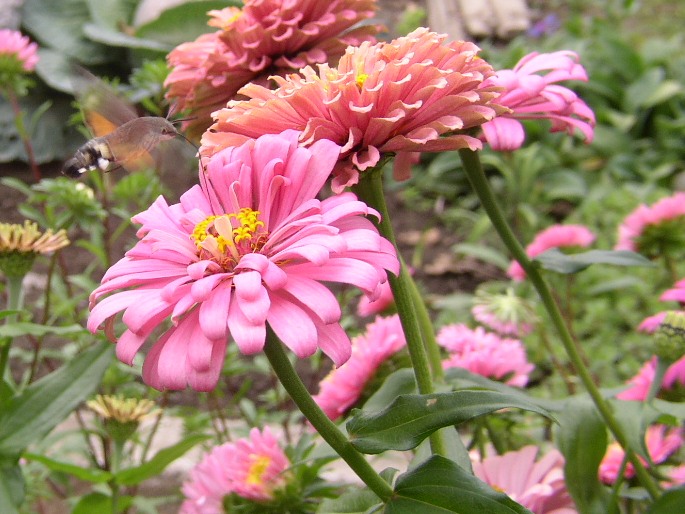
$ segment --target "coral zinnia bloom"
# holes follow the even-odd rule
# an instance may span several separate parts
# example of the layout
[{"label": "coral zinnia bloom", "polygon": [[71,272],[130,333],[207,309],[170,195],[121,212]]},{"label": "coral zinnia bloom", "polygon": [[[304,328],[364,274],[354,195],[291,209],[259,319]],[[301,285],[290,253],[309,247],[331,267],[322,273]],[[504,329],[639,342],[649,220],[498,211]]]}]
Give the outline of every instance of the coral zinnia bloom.
[{"label": "coral zinnia bloom", "polygon": [[498,70],[494,76],[483,82],[484,87],[498,86],[505,89],[496,102],[511,109],[511,113],[506,113],[486,123],[482,127],[485,138],[492,148],[499,151],[512,151],[521,147],[525,138],[524,126],[517,120],[526,119],[549,119],[552,123],[552,131],[565,131],[571,134],[577,129],[581,131],[587,142],[591,142],[594,134],[595,117],[591,109],[571,90],[555,83],[567,80],[588,80],[585,70],[578,62],[578,56],[572,51],[560,51],[541,54],[534,52],[523,57],[512,70]]},{"label": "coral zinnia bloom", "polygon": [[685,218],[685,193],[681,192],[668,197],[663,198],[650,206],[642,204],[626,217],[618,228],[618,241],[614,249],[639,252],[649,257],[657,257],[667,252],[682,251],[685,246],[685,241],[683,237],[682,225]]},{"label": "coral zinnia bloom", "polygon": [[169,54],[168,61],[172,70],[166,81],[167,97],[173,100],[178,110],[186,110],[195,117],[184,125],[193,133],[198,135],[211,124],[211,113],[225,106],[228,100],[233,99],[240,88],[252,80],[265,84],[268,74],[283,74],[296,71],[309,64],[336,62],[348,45],[357,45],[364,41],[373,41],[379,27],[371,24],[350,28],[374,14],[375,4],[374,0],[339,0],[324,2],[317,0],[246,0],[242,9],[232,7],[210,12],[209,25],[219,27],[219,31],[201,36],[194,41],[180,45]]},{"label": "coral zinnia bloom", "polygon": [[395,172],[396,179],[406,179],[417,152],[454,150],[462,148],[481,149],[481,142],[463,132],[491,119],[504,108],[490,103],[497,95],[497,87],[479,87],[482,81],[493,73],[491,66],[477,56],[478,47],[468,42],[445,42],[445,37],[421,27],[410,34],[387,43],[371,44],[367,42],[347,50],[336,69],[321,63],[318,74],[310,67],[303,68],[300,73],[274,79],[280,87],[274,91],[252,83],[240,90],[250,100],[229,102],[229,107],[214,114],[216,122],[203,136],[202,154],[210,155],[226,147],[242,143],[245,139],[290,128],[302,130],[301,141],[307,145],[324,138],[342,145],[342,158],[334,172],[333,188],[336,193],[358,181],[358,173],[380,164],[383,154],[396,153]]},{"label": "coral zinnia bloom", "polygon": [[27,36],[23,36],[20,32],[9,29],[0,29],[0,78],[5,74],[21,72],[30,72],[34,70],[38,61],[37,44],[31,41]]},{"label": "coral zinnia bloom", "polygon": [[564,464],[564,459],[561,453],[554,448],[536,463],[535,459],[539,449],[534,446],[527,446],[519,450],[485,458],[482,462],[477,461],[473,462],[473,469],[476,476],[497,490],[502,491],[535,514],[573,514],[577,512],[573,501],[566,489],[563,470]]},{"label": "coral zinnia bloom", "polygon": [[188,479],[182,486],[182,491],[186,499],[183,503],[179,512],[183,514],[224,514],[223,498],[230,494],[236,494],[246,499],[258,502],[266,502],[273,499],[276,491],[284,488],[288,481],[287,471],[290,466],[290,461],[267,426],[260,432],[256,427],[251,430],[248,438],[239,439],[213,448],[196,467],[191,470]]},{"label": "coral zinnia bloom", "polygon": [[450,355],[443,363],[445,369],[455,367],[464,368],[473,373],[499,380],[503,380],[510,385],[522,387],[526,385],[529,374],[534,366],[527,361],[525,350],[520,341],[515,339],[502,338],[494,333],[485,331],[481,326],[471,329],[463,324],[445,325],[439,332],[437,336],[438,343],[449,351]]},{"label": "coral zinnia bloom", "polygon": [[[681,428],[670,428],[665,425],[653,425],[648,428],[645,435],[645,444],[651,459],[654,464],[659,464],[665,461],[668,457],[682,446],[683,442],[683,432]],[[599,477],[602,482],[611,485],[617,480],[625,454],[624,451],[618,443],[612,443],[608,447],[604,457],[599,467]],[[624,473],[624,478],[629,479],[635,476],[635,472],[632,463],[627,463]],[[640,459],[646,467],[651,466],[641,456]]]},{"label": "coral zinnia bloom", "polygon": [[117,356],[130,365],[136,353],[158,325],[169,318],[173,324],[151,348],[143,366],[143,379],[157,389],[182,389],[188,384],[195,390],[209,391],[216,385],[222,366],[229,334],[244,354],[260,352],[265,342],[267,322],[279,338],[299,357],[311,356],[319,346],[338,366],[350,358],[350,341],[338,322],[342,312],[334,294],[319,281],[350,283],[374,298],[386,278],[386,269],[397,274],[399,266],[392,244],[380,236],[371,222],[362,216],[378,214],[350,193],[320,201],[315,198],[337,160],[340,147],[325,139],[308,148],[298,147],[298,132],[288,131],[278,135],[268,135],[216,154],[201,175],[201,186],[195,186],[183,195],[179,204],[169,206],[161,196],[148,210],[132,218],[143,226],[137,231],[141,241],[105,274],[101,285],[92,294],[88,328],[94,332],[104,322],[108,336],[113,339],[113,319],[120,310],[128,328],[117,342]]},{"label": "coral zinnia bloom", "polygon": [[[646,362],[635,376],[627,382],[632,386],[618,394],[617,398],[623,400],[630,400],[645,401],[655,377],[656,367],[656,357],[654,357]],[[664,376],[661,387],[665,389],[672,389],[678,384],[685,385],[685,356],[669,366]]]},{"label": "coral zinnia bloom", "polygon": [[335,420],[344,414],[361,396],[365,387],[380,365],[387,359],[407,345],[398,315],[394,315],[386,318],[377,317],[375,321],[367,326],[366,332],[352,339],[352,354],[349,360],[343,365],[333,370],[321,381],[319,393],[313,397],[317,403],[330,419]]},{"label": "coral zinnia bloom", "polygon": [[[542,231],[537,234],[534,239],[526,248],[526,254],[532,258],[545,252],[553,248],[587,247],[594,242],[595,236],[588,228],[582,225],[554,225]],[[517,261],[512,261],[506,273],[514,280],[519,281],[524,280],[526,276],[525,272]]]}]

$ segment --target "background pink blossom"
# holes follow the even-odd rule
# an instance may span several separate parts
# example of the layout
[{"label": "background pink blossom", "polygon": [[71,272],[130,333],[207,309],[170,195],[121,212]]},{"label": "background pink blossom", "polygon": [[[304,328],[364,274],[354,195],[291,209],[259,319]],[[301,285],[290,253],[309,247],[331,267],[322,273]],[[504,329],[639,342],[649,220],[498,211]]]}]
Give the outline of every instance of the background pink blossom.
[{"label": "background pink blossom", "polygon": [[[595,235],[586,227],[582,225],[554,225],[542,231],[537,234],[534,239],[526,248],[526,254],[531,258],[541,254],[552,248],[573,247],[586,247],[593,243],[595,239]],[[526,276],[525,272],[517,261],[512,261],[506,273],[514,280],[519,281],[524,280]]]},{"label": "background pink blossom", "polygon": [[376,372],[379,366],[387,359],[406,346],[406,340],[398,316],[394,315],[387,318],[377,317],[374,322],[368,325],[365,333],[352,339],[352,355],[346,363],[334,369],[321,381],[318,394],[314,396],[315,400],[328,417],[334,420],[343,415],[360,397],[366,385]]},{"label": "background pink blossom", "polygon": [[587,75],[584,68],[580,65],[578,55],[570,51],[560,51],[551,53],[531,53],[523,57],[512,70],[500,70],[493,76],[482,83],[483,87],[497,86],[505,89],[496,102],[509,108],[510,112],[502,114],[482,126],[484,137],[494,150],[511,151],[521,147],[525,138],[525,131],[519,119],[549,119],[552,123],[552,131],[565,131],[571,134],[577,129],[582,133],[587,142],[591,142],[594,134],[595,117],[591,109],[571,89],[555,84],[560,81],[573,80],[588,81]]},{"label": "background pink blossom", "polygon": [[21,34],[21,32],[9,29],[0,29],[0,59],[10,57],[15,58],[23,71],[30,72],[34,70],[39,58],[37,54],[38,46],[35,42],[31,42],[29,38]]}]

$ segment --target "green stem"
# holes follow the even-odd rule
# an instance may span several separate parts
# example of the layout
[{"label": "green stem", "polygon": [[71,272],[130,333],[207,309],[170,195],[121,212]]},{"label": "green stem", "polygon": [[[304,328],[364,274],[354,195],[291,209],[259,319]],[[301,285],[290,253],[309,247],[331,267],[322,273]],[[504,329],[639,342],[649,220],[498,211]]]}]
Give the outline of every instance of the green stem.
[{"label": "green stem", "polygon": [[[414,303],[415,296],[420,298],[420,295],[414,293],[413,281],[402,260],[399,277],[389,273],[388,278],[397,308],[401,323],[404,332],[418,390],[422,394],[430,394],[434,392],[433,380],[426,350],[419,323],[417,319],[417,310]],[[382,181],[382,165],[374,169],[366,171],[360,183],[356,186],[355,190],[364,201],[380,213],[379,232],[394,245],[398,257],[400,253],[397,245],[384,196]],[[448,454],[443,436],[439,431],[431,434],[430,439],[432,453],[444,456]]]},{"label": "green stem", "polygon": [[29,165],[37,182],[41,180],[42,176],[36,161],[32,144],[24,123],[23,114],[16,94],[11,90],[6,93],[13,111],[17,130],[26,152]]},{"label": "green stem", "polygon": [[633,465],[639,480],[653,499],[659,495],[659,490],[632,447],[623,429],[614,416],[610,406],[596,386],[575,345],[573,339],[549,288],[536,267],[532,263],[510,228],[493,194],[481,165],[478,153],[470,150],[460,150],[459,152],[469,181],[498,234],[509,250],[525,271],[529,279],[537,291],[544,306],[559,335],[566,352],[580,379],[587,390],[602,418],[618,442],[624,449],[628,458]]},{"label": "green stem", "polygon": [[[20,311],[23,305],[23,281],[24,275],[19,276],[13,275],[7,275],[7,310],[12,311]],[[12,344],[12,339],[8,337],[0,339],[0,381],[4,377],[8,366],[10,349]],[[10,323],[16,319],[16,314],[11,314],[6,319],[6,323]],[[8,375],[8,383],[12,383],[11,379]]]},{"label": "green stem", "polygon": [[393,493],[392,488],[371,466],[360,452],[354,448],[345,436],[318,406],[304,385],[287,356],[280,341],[270,328],[268,328],[264,352],[280,382],[303,414],[323,438],[350,467],[371,490],[385,503],[389,501]]}]

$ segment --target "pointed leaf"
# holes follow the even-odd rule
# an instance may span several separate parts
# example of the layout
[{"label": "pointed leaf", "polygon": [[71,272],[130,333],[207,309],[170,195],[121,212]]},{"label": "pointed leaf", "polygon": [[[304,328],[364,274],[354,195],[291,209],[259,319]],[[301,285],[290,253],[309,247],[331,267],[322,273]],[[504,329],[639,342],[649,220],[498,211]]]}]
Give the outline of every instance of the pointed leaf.
[{"label": "pointed leaf", "polygon": [[451,461],[439,456],[434,456],[426,462],[399,477],[395,487],[395,493],[382,512],[389,514],[444,514],[448,513],[471,514],[498,514],[531,513],[527,509],[515,502],[506,495],[491,488],[486,484]]},{"label": "pointed leaf", "polygon": [[80,325],[56,326],[45,325],[28,322],[14,322],[0,326],[0,337],[10,337],[12,338],[26,335],[30,335],[36,337],[41,337],[50,334],[54,334],[63,336],[86,332],[84,328]]},{"label": "pointed leaf", "polygon": [[383,507],[379,499],[372,491],[365,489],[356,489],[347,492],[334,499],[327,499],[323,501],[317,510],[317,514],[363,514],[374,511],[372,509]]},{"label": "pointed leaf", "polygon": [[130,486],[138,484],[147,479],[158,475],[172,462],[180,457],[197,444],[209,438],[209,436],[203,435],[194,435],[182,440],[174,445],[160,450],[152,459],[138,467],[125,469],[115,474],[115,479],[118,484]]},{"label": "pointed leaf", "polygon": [[575,502],[580,512],[591,514],[604,514],[611,512],[609,495],[599,480],[598,475],[599,465],[606,451],[608,438],[606,429],[595,408],[588,398],[575,398],[567,401],[566,408],[559,413],[558,439],[559,447],[565,458],[565,475],[567,487]]},{"label": "pointed leaf", "polygon": [[379,453],[389,449],[402,450],[412,449],[437,429],[461,423],[482,415],[506,408],[514,407],[535,412],[551,418],[548,411],[522,398],[494,391],[474,390],[462,390],[454,392],[419,395],[400,395],[385,410],[375,413],[368,413],[360,410],[354,411],[346,426],[350,440],[357,449],[365,453]]},{"label": "pointed leaf", "polygon": [[58,461],[43,455],[28,453],[24,453],[22,457],[28,460],[40,462],[53,471],[69,474],[81,480],[93,483],[103,483],[109,481],[112,477],[112,473],[96,468],[86,468],[82,466]]},{"label": "pointed leaf", "polygon": [[112,512],[112,498],[109,496],[98,492],[94,492],[82,497],[75,506],[71,512],[71,514],[90,514],[98,512],[104,513],[108,512]]},{"label": "pointed leaf", "polygon": [[113,354],[112,345],[103,343],[81,353],[66,365],[27,387],[24,392],[10,401],[6,410],[0,413],[0,455],[19,455],[28,444],[41,439],[69,414],[79,404],[90,396],[97,388],[106,369],[112,361]]},{"label": "pointed leaf", "polygon": [[21,470],[18,463],[0,462],[0,512],[4,514],[18,514],[17,506],[23,502],[25,491],[25,484]]},{"label": "pointed leaf", "polygon": [[564,274],[571,274],[585,269],[591,265],[600,263],[618,266],[631,266],[654,267],[654,263],[641,255],[633,252],[622,250],[618,251],[600,250],[591,250],[583,253],[565,254],[557,248],[553,248],[535,257],[533,261],[538,261],[544,269]]}]

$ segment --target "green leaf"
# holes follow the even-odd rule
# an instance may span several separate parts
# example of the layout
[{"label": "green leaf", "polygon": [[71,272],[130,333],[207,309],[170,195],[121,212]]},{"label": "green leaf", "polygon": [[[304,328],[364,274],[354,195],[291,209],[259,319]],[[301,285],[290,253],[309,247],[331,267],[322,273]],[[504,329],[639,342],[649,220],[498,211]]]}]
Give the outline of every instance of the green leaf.
[{"label": "green leaf", "polygon": [[78,405],[92,394],[97,388],[106,369],[112,361],[112,345],[103,343],[81,353],[66,365],[27,387],[25,391],[10,402],[7,409],[0,413],[0,455],[14,456],[20,454],[30,443],[41,439],[69,414]]},{"label": "green leaf", "polygon": [[109,496],[98,492],[94,492],[82,497],[75,506],[71,512],[71,514],[82,514],[105,513],[112,512],[112,498]]},{"label": "green leaf", "polygon": [[685,486],[675,488],[669,489],[653,503],[647,511],[647,514],[672,514],[685,511]]},{"label": "green leaf", "polygon": [[26,0],[23,5],[22,22],[24,26],[42,46],[52,48],[81,62],[89,64],[96,64],[106,62],[111,54],[107,47],[86,39],[83,32],[83,26],[90,21],[90,12],[85,0],[61,0],[57,2],[53,0]]},{"label": "green leaf", "polygon": [[485,245],[466,243],[460,243],[452,246],[452,250],[457,254],[473,257],[483,262],[492,264],[503,270],[506,270],[510,264],[509,259],[500,252],[494,250],[490,247]]},{"label": "green leaf", "polygon": [[20,466],[16,462],[12,463],[0,461],[0,512],[3,514],[18,514],[17,508],[23,501],[25,493],[25,484]]},{"label": "green leaf", "polygon": [[598,471],[599,465],[606,451],[608,440],[606,429],[593,404],[586,398],[573,398],[566,401],[566,408],[559,413],[558,438],[559,447],[565,458],[565,475],[567,487],[577,506],[579,512],[586,514],[606,514],[613,511],[609,508],[611,498],[598,478]]},{"label": "green leaf", "polygon": [[409,368],[402,368],[390,374],[386,379],[381,386],[363,405],[363,410],[368,411],[378,411],[390,405],[392,401],[399,396],[405,394],[411,394],[417,392],[415,379],[413,369]]},{"label": "green leaf", "polygon": [[54,334],[63,336],[73,334],[84,333],[85,329],[81,325],[57,326],[44,325],[28,322],[15,322],[0,326],[0,337],[11,337],[11,338],[28,335],[36,337],[41,337],[50,334]]},{"label": "green leaf", "polygon": [[83,26],[83,31],[91,40],[111,46],[118,47],[152,50],[160,52],[167,53],[173,48],[172,45],[161,43],[157,41],[135,37],[105,26],[93,23],[88,23]]},{"label": "green leaf", "polygon": [[399,477],[395,487],[395,493],[382,512],[386,514],[443,514],[448,513],[471,514],[496,514],[531,513],[527,509],[515,502],[506,495],[493,489],[449,460],[439,456],[434,456],[426,462]]},{"label": "green leaf", "polygon": [[189,2],[163,11],[157,19],[149,23],[140,26],[136,32],[136,36],[146,39],[160,42],[172,46],[176,46],[184,42],[192,41],[202,34],[215,31],[217,28],[207,26],[208,19],[207,12],[211,10],[224,8],[229,5],[240,7],[243,2],[210,0]]},{"label": "green leaf", "polygon": [[182,440],[174,445],[160,450],[152,459],[138,467],[125,469],[115,474],[115,479],[118,484],[129,486],[138,484],[145,480],[158,475],[171,463],[183,455],[189,450],[201,442],[209,438],[209,436],[203,435],[194,435]]},{"label": "green leaf", "polygon": [[48,468],[53,471],[69,474],[81,480],[93,483],[104,483],[112,479],[112,473],[96,468],[86,468],[82,466],[61,462],[43,455],[31,453],[25,453],[21,456],[28,460],[39,462],[43,464]]},{"label": "green leaf", "polygon": [[499,392],[479,390],[462,390],[454,392],[419,395],[402,395],[396,398],[389,407],[378,413],[372,413],[356,410],[346,425],[350,440],[357,449],[365,453],[380,453],[388,449],[407,450],[414,448],[424,439],[439,428],[459,424],[479,416],[505,408],[514,407],[534,412],[552,418],[548,411],[523,398]]},{"label": "green leaf", "polygon": [[591,265],[600,263],[621,266],[631,266],[654,267],[654,263],[641,255],[633,252],[622,250],[618,251],[600,250],[592,250],[585,252],[566,255],[557,248],[553,248],[535,257],[534,260],[541,263],[542,268],[564,274],[568,274],[575,273],[584,269]]},{"label": "green leaf", "polygon": [[123,26],[130,25],[133,19],[134,13],[137,6],[140,2],[139,0],[87,0],[88,8],[92,18],[97,24],[112,28],[117,28]]},{"label": "green leaf", "polygon": [[317,510],[317,514],[363,514],[374,511],[382,506],[382,504],[377,496],[369,490],[355,489],[345,493],[334,499],[325,499],[321,504]]}]

